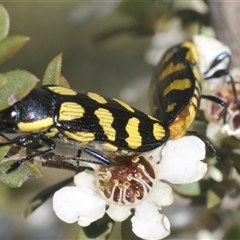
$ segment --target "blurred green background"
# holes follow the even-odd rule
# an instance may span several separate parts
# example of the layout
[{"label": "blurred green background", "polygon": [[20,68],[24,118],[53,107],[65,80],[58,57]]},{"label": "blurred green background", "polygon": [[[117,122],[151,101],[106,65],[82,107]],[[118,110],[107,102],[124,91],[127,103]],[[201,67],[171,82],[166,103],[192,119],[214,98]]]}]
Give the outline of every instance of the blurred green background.
[{"label": "blurred green background", "polygon": [[[5,63],[1,68],[2,71],[7,71],[15,68],[26,69],[34,74],[40,79],[47,65],[52,58],[63,51],[63,63],[62,72],[73,88],[81,90],[91,91],[114,97],[121,98],[121,94],[129,88],[133,89],[131,104],[141,106],[142,110],[147,110],[147,104],[146,98],[142,96],[147,88],[147,84],[143,80],[149,79],[152,69],[144,60],[144,54],[149,45],[151,35],[139,37],[127,31],[105,39],[98,41],[98,36],[104,34],[107,30],[130,25],[135,24],[134,18],[118,10],[120,2],[94,2],[86,1],[81,3],[73,2],[24,2],[4,3],[9,12],[11,23],[10,34],[22,34],[30,37],[30,42],[16,55],[10,61]],[[140,91],[140,97],[136,96],[135,89]],[[138,105],[140,99],[143,101]]]}]

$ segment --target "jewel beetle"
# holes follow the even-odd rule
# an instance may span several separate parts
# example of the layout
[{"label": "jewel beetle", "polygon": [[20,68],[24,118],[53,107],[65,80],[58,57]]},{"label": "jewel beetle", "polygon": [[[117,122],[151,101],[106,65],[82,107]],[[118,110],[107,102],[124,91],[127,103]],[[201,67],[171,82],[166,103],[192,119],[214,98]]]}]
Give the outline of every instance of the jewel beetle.
[{"label": "jewel beetle", "polygon": [[[0,131],[14,131],[23,135],[8,142],[0,144],[0,146],[16,143],[27,147],[36,142],[47,148],[35,154],[22,159],[13,164],[9,171],[10,172],[16,169],[23,163],[40,154],[47,153],[55,148],[56,142],[73,148],[82,150],[95,157],[105,164],[110,164],[110,160],[104,157],[104,153],[113,154],[129,154],[139,152],[145,152],[156,148],[166,142],[169,137],[169,129],[160,121],[136,109],[121,101],[114,98],[104,97],[98,94],[89,92],[80,92],[67,88],[55,85],[47,85],[33,89],[26,97],[12,106],[0,112]],[[101,154],[96,153],[100,150]]]},{"label": "jewel beetle", "polygon": [[[234,83],[228,69],[229,69],[231,52],[229,48],[215,39],[200,35],[196,35],[193,39],[193,41],[187,41],[172,47],[165,52],[156,67],[152,77],[149,90],[151,114],[169,127],[170,139],[177,139],[183,136],[187,133],[194,134],[201,138],[206,143],[206,147],[215,155],[215,151],[213,147],[206,139],[202,138],[200,134],[188,130],[195,118],[199,109],[201,97],[203,98],[217,102],[227,110],[227,104],[221,99],[215,96],[207,95],[202,94],[201,87],[203,81],[215,78],[219,78],[228,75],[234,88]],[[208,44],[210,49],[205,49]]]}]

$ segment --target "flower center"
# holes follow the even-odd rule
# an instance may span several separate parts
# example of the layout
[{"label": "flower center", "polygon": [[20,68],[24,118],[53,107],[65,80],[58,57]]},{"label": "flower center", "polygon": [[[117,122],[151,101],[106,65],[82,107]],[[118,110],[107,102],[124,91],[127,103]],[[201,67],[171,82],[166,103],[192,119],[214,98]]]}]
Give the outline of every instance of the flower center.
[{"label": "flower center", "polygon": [[98,188],[100,191],[102,196],[108,201],[112,203],[117,203],[122,205],[127,204],[135,204],[137,203],[147,196],[153,186],[155,179],[155,174],[154,170],[149,162],[142,156],[138,156],[116,156],[114,159],[115,164],[113,164],[109,167],[103,166],[100,167],[97,173],[97,178]]}]

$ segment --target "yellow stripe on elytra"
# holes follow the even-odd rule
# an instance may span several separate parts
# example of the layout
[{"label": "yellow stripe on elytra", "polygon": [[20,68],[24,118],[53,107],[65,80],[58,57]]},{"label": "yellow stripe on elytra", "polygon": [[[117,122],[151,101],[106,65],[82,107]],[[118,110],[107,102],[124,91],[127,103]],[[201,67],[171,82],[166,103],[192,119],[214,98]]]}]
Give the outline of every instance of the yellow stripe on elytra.
[{"label": "yellow stripe on elytra", "polygon": [[68,95],[73,96],[77,95],[77,92],[71,89],[59,86],[48,86],[49,89],[54,92],[58,94],[64,95]]},{"label": "yellow stripe on elytra", "polygon": [[77,103],[73,102],[66,102],[62,103],[60,108],[59,115],[59,120],[62,121],[69,121],[83,117],[85,111],[83,107]]},{"label": "yellow stripe on elytra", "polygon": [[194,63],[198,62],[199,56],[199,54],[195,45],[193,45],[195,44],[189,41],[187,41],[183,43],[182,46],[183,47],[185,47],[189,49],[186,55],[185,59],[192,63]]},{"label": "yellow stripe on elytra", "polygon": [[53,119],[52,117],[47,117],[47,118],[40,120],[39,120],[32,122],[19,122],[17,126],[18,126],[18,131],[21,132],[41,132],[45,131],[49,128],[54,124]]},{"label": "yellow stripe on elytra", "polygon": [[166,66],[166,67],[162,72],[159,77],[160,82],[162,80],[170,74],[174,73],[173,72],[173,68],[174,70],[174,72],[182,70],[186,68],[188,66],[185,64],[180,63],[174,64],[172,61],[171,63]]},{"label": "yellow stripe on elytra", "polygon": [[163,93],[165,97],[169,92],[171,92],[173,90],[184,90],[190,88],[192,85],[191,80],[187,78],[183,78],[185,79],[177,79],[173,81],[164,89],[164,93]]},{"label": "yellow stripe on elytra", "polygon": [[125,103],[117,99],[113,98],[113,100],[114,100],[120,104],[122,106],[129,111],[134,112],[136,111],[132,108],[132,107]]},{"label": "yellow stripe on elytra", "polygon": [[44,132],[44,136],[46,136],[50,138],[54,138],[59,131],[56,127],[51,127],[50,130],[45,133]]},{"label": "yellow stripe on elytra", "polygon": [[118,147],[112,144],[108,143],[103,143],[102,146],[104,149],[104,151],[115,152],[119,151],[118,150]]},{"label": "yellow stripe on elytra", "polygon": [[173,111],[176,105],[176,103],[170,103],[172,104],[168,104],[167,107],[166,112],[170,112]]},{"label": "yellow stripe on elytra", "polygon": [[202,74],[200,73],[199,68],[195,65],[193,65],[192,68],[196,81],[196,82],[201,83],[203,80]]},{"label": "yellow stripe on elytra", "polygon": [[155,117],[148,115],[147,116],[152,120],[158,121]]},{"label": "yellow stripe on elytra", "polygon": [[115,141],[116,137],[116,131],[112,126],[112,124],[114,120],[112,113],[108,110],[103,108],[98,108],[94,113],[98,118],[99,119],[99,123],[102,127],[105,134],[110,141]]},{"label": "yellow stripe on elytra", "polygon": [[90,92],[88,92],[87,95],[92,99],[99,103],[104,104],[108,103],[107,102],[107,100],[103,97],[98,94]]},{"label": "yellow stripe on elytra", "polygon": [[131,118],[130,118],[126,126],[126,131],[128,134],[129,135],[125,140],[128,144],[129,147],[133,149],[136,149],[141,146],[142,142],[142,138],[140,134],[139,133],[139,126],[140,120],[134,117],[133,117]]},{"label": "yellow stripe on elytra", "polygon": [[66,131],[67,130],[63,131],[63,134],[67,137],[74,140],[81,142],[86,143],[93,141],[95,138],[94,133],[90,132],[74,132]]},{"label": "yellow stripe on elytra", "polygon": [[198,107],[198,101],[199,103],[198,98],[194,97],[192,97],[190,101],[190,103],[196,107]]},{"label": "yellow stripe on elytra", "polygon": [[158,123],[155,123],[153,126],[153,136],[154,136],[156,140],[161,140],[165,135],[165,131],[163,127]]},{"label": "yellow stripe on elytra", "polygon": [[172,57],[178,50],[178,48],[176,47],[174,48],[169,52],[165,55],[165,56],[161,61],[161,63],[165,63],[169,61]]}]

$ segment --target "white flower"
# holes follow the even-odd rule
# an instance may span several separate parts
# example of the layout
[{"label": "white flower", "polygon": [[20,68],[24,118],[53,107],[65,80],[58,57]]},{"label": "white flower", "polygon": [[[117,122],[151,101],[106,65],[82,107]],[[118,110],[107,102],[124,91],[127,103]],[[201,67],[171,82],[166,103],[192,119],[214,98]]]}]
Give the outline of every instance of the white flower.
[{"label": "white flower", "polygon": [[[194,35],[193,38],[193,42],[195,45],[200,56],[199,57],[198,68],[199,66],[200,71],[204,76],[205,77],[211,76],[215,71],[222,69],[226,69],[227,66],[229,62],[229,59],[227,58],[220,62],[214,67],[212,69],[208,74],[205,74],[209,69],[215,59],[221,54],[225,52],[231,55],[231,51],[229,47],[225,45],[221,42],[214,38],[203,35]],[[218,82],[220,81],[218,77]]]},{"label": "white flower", "polygon": [[[219,141],[219,140],[229,136],[233,136],[238,139],[240,139],[240,115],[239,102],[238,96],[240,93],[239,81],[240,79],[240,68],[236,68],[231,71],[232,78],[233,76],[237,97],[234,93],[232,84],[227,82],[223,83],[220,81],[206,81],[210,89],[211,89],[210,94],[220,97],[227,105],[227,114],[225,114],[225,109],[221,106],[215,102],[207,100],[201,101],[201,107],[204,111],[205,116],[209,123],[207,129],[207,137],[214,141]],[[238,105],[237,106],[236,101],[238,101]]]},{"label": "white flower", "polygon": [[[207,137],[213,140],[223,138],[230,136],[240,139],[240,106],[238,96],[240,93],[239,83],[240,75],[240,69],[236,68],[231,71],[231,76],[228,72],[229,68],[231,52],[230,48],[216,39],[202,35],[193,35],[193,41],[199,54],[198,65],[200,71],[204,78],[206,79],[202,85],[206,95],[213,95],[223,100],[227,105],[227,110],[219,104],[213,101],[205,100],[201,101],[201,110],[203,108],[206,119],[213,124],[208,126]],[[212,78],[213,74],[219,71],[226,72],[220,77]],[[232,75],[232,81],[234,81],[234,87],[231,82],[231,77]],[[236,95],[234,89],[236,89]]]},{"label": "white flower", "polygon": [[[170,234],[170,223],[166,216],[160,212],[163,206],[167,206],[173,203],[173,199],[172,190],[166,182],[181,184],[189,183],[197,181],[203,177],[207,170],[207,165],[201,161],[205,156],[205,144],[198,138],[194,136],[186,136],[178,140],[169,140],[166,145],[149,152],[143,153],[139,156],[115,157],[114,160],[119,162],[114,165],[109,167],[101,166],[96,166],[95,171],[86,170],[75,176],[74,182],[76,186],[65,187],[56,192],[53,198],[53,207],[56,214],[60,219],[68,223],[72,223],[77,221],[80,226],[86,226],[102,217],[106,213],[115,221],[122,222],[132,214],[130,210],[134,208],[135,212],[131,219],[133,232],[139,237],[145,239],[161,239]],[[131,163],[126,161],[131,158]]]}]

